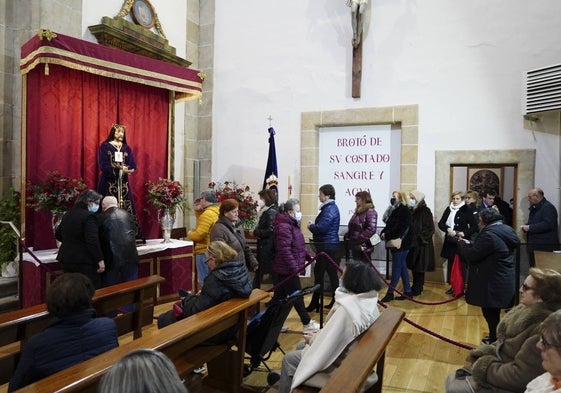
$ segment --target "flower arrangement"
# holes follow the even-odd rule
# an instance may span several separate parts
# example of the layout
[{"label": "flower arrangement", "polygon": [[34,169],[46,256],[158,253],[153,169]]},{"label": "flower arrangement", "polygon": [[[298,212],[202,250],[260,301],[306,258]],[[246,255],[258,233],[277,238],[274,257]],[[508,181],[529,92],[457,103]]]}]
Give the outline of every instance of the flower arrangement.
[{"label": "flower arrangement", "polygon": [[50,212],[55,216],[59,216],[65,213],[72,208],[78,195],[87,188],[83,179],[79,178],[73,178],[62,176],[58,171],[53,171],[48,174],[46,181],[36,184],[28,183],[28,196],[27,198],[28,206],[33,208],[37,211],[46,210]]},{"label": "flower arrangement", "polygon": [[226,181],[223,183],[217,183],[213,182],[209,183],[209,188],[215,191],[217,196],[217,200],[220,202],[227,199],[234,199],[238,201],[239,205],[239,216],[243,229],[252,229],[256,226],[257,214],[257,202],[248,185],[239,185],[235,182],[231,181]]},{"label": "flower arrangement", "polygon": [[180,182],[167,179],[159,178],[158,182],[153,182],[149,180],[146,184],[148,196],[147,197],[149,202],[157,209],[169,209],[174,211],[177,208],[182,209],[185,200],[183,188]]}]

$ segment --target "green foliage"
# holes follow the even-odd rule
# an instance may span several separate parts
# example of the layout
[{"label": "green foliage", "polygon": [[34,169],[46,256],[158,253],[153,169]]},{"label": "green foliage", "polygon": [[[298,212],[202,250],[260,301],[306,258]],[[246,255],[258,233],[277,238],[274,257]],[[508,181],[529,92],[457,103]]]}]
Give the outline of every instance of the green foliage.
[{"label": "green foliage", "polygon": [[[20,208],[21,194],[12,188],[10,188],[6,196],[2,199],[0,199],[0,220],[5,221],[13,221],[16,227],[20,229]],[[9,225],[4,225],[0,225],[0,260],[1,262],[14,260],[17,255],[17,236]]]}]

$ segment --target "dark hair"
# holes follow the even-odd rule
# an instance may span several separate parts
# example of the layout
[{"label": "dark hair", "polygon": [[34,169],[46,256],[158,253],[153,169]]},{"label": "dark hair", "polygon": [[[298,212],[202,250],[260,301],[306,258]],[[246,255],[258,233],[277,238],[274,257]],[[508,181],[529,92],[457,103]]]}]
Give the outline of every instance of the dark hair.
[{"label": "dark hair", "polygon": [[497,194],[496,190],[494,189],[485,189],[482,194],[482,198],[486,197],[488,195],[495,197]]},{"label": "dark hair", "polygon": [[558,272],[552,269],[542,269],[534,267],[529,269],[529,275],[534,279],[536,283],[534,291],[541,299],[546,306],[551,310],[556,310],[561,307],[561,273]]},{"label": "dark hair", "polygon": [[325,184],[320,187],[319,190],[321,192],[326,196],[327,196],[331,199],[335,200],[335,191],[334,187],[330,184]]},{"label": "dark hair", "polygon": [[497,221],[504,220],[504,218],[498,211],[493,208],[488,208],[480,211],[479,215],[483,223],[486,225],[490,224]]},{"label": "dark hair", "polygon": [[279,207],[279,211],[284,212],[286,212],[293,211],[295,205],[300,204],[299,200],[295,198],[291,198],[289,199]]},{"label": "dark hair", "polygon": [[115,137],[115,133],[118,127],[119,128],[123,128],[123,144],[127,144],[126,137],[126,128],[124,125],[116,123],[114,123],[111,128],[108,136],[106,140],[106,142],[108,142],[113,141]]},{"label": "dark hair", "polygon": [[239,207],[239,204],[237,200],[233,199],[225,199],[227,200],[222,201],[219,210],[219,214],[222,215]]},{"label": "dark hair", "polygon": [[360,199],[365,203],[373,203],[372,198],[369,192],[367,191],[360,191],[355,194],[355,197]]},{"label": "dark hair", "polygon": [[264,201],[265,205],[268,206],[272,205],[276,203],[277,203],[277,194],[275,190],[273,189],[264,189],[260,191],[259,190],[258,194]]},{"label": "dark hair", "polygon": [[383,286],[382,281],[375,272],[374,269],[367,264],[362,262],[352,262],[347,264],[346,268],[343,275],[343,286],[350,292],[357,294],[368,292],[374,290],[379,291]]},{"label": "dark hair", "polygon": [[55,279],[48,289],[46,295],[46,304],[48,312],[57,317],[64,317],[87,309],[92,307],[92,300],[95,290],[94,285],[88,277],[80,273],[65,273]]},{"label": "dark hair", "polygon": [[82,191],[77,198],[75,204],[77,206],[84,207],[84,208],[88,206],[89,202],[101,202],[101,200],[103,196],[92,189],[88,189],[83,191]]},{"label": "dark hair", "polygon": [[217,196],[215,191],[203,191],[199,196],[208,202],[212,203],[216,203],[217,201]]},{"label": "dark hair", "polygon": [[127,354],[117,362],[105,373],[101,379],[99,389],[99,393],[111,393],[115,392],[126,393],[187,393],[187,390],[178,375],[175,366],[167,356],[160,352],[150,349],[137,349]]}]

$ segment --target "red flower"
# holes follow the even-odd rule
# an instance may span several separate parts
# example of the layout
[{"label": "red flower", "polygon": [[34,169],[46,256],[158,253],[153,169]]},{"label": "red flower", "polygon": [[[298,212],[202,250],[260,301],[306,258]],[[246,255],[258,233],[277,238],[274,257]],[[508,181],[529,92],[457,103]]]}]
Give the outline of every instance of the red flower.
[{"label": "red flower", "polygon": [[184,199],[183,186],[177,181],[159,178],[158,182],[154,183],[151,181],[146,182],[147,192],[147,197],[150,203],[155,207],[159,209],[174,209],[178,207],[181,209],[183,208]]},{"label": "red flower", "polygon": [[28,183],[28,190],[27,205],[33,208],[37,211],[42,210],[47,210],[56,215],[64,214],[72,208],[78,195],[87,188],[85,182],[80,178],[70,178],[62,176],[59,172],[53,171],[48,174],[47,181],[37,184]]}]

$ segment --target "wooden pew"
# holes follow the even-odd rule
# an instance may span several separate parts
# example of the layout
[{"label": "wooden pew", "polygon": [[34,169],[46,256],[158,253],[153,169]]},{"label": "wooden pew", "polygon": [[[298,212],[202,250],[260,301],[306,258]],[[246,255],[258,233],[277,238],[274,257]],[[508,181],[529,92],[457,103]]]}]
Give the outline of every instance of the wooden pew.
[{"label": "wooden pew", "polygon": [[542,251],[536,250],[534,252],[535,263],[536,267],[543,269],[552,269],[561,272],[561,252],[557,251],[557,252]]},{"label": "wooden pew", "polygon": [[[129,313],[121,314],[114,318],[116,323],[119,336],[132,332],[134,340],[142,336],[142,327],[153,323],[153,315],[158,285],[165,280],[161,276],[154,275],[100,289],[95,292],[93,299],[93,306],[100,316],[130,304],[135,304],[135,310]],[[29,338],[38,333],[49,323],[50,317],[45,304],[35,306],[0,314],[0,385],[7,383],[13,374],[18,363],[21,350]]]},{"label": "wooden pew", "polygon": [[314,392],[329,393],[359,393],[364,383],[373,370],[376,364],[376,373],[378,377],[378,382],[365,392],[370,393],[378,393],[382,391],[384,365],[386,348],[397,329],[401,321],[405,317],[405,312],[389,306],[380,316],[372,326],[365,332],[356,345],[330,377],[326,385],[321,389],[304,386],[300,386],[293,390],[293,393],[310,393]]},{"label": "wooden pew", "polygon": [[[205,384],[227,392],[245,392],[242,382],[245,352],[246,328],[249,312],[260,302],[268,298],[270,294],[259,289],[254,289],[250,297],[246,299],[234,298],[184,319],[155,332],[125,344],[18,390],[18,392],[96,392],[98,382],[104,373],[116,362],[132,350],[140,348],[150,348],[163,352],[174,362],[180,376],[185,377],[191,370],[207,362],[208,374],[204,380]],[[224,330],[236,326],[238,330],[235,342],[218,345],[202,346],[198,345]]]}]

